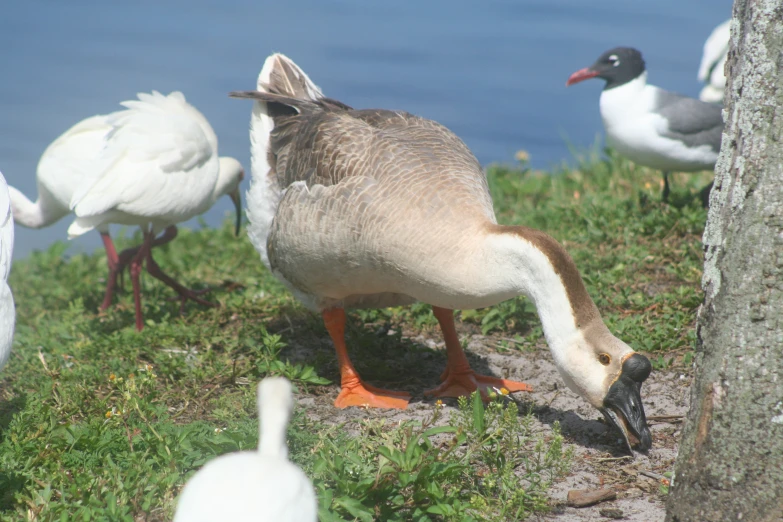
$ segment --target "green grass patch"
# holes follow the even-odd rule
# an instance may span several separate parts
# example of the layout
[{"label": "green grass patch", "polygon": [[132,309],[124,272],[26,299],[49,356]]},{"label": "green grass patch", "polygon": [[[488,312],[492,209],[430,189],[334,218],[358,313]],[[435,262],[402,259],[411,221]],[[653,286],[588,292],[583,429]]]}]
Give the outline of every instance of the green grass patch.
[{"label": "green grass patch", "polygon": [[[220,229],[182,230],[175,242],[154,251],[160,266],[188,286],[213,288],[208,297],[223,305],[215,310],[188,304],[183,315],[169,290],[148,277],[143,279],[146,330],[135,333],[132,297],[126,291],[106,314],[97,314],[107,273],[105,253],[69,256],[64,242],[14,264],[10,281],[17,304],[17,329],[11,360],[0,376],[0,520],[170,520],[181,486],[200,465],[221,453],[254,447],[258,441],[254,384],[265,375],[284,375],[293,381],[299,393],[316,397],[332,391],[338,375],[331,346],[320,319],[302,308],[264,268],[247,238],[233,238],[229,219]],[[544,174],[522,166],[490,166],[487,171],[500,222],[541,228],[563,242],[575,260],[610,329],[636,349],[649,353],[658,368],[688,362],[694,339],[692,324],[702,296],[699,286],[702,262],[700,235],[707,215],[698,202],[698,190],[710,179],[705,175],[673,176],[673,204],[660,204],[660,173],[632,166],[611,154],[602,158],[595,152],[575,168]],[[548,485],[568,469],[569,455],[558,432],[532,434],[528,417],[500,398],[486,406],[465,399],[448,415],[437,405],[426,421],[389,424],[367,419],[352,431],[310,420],[298,407],[289,435],[292,457],[314,478],[323,520],[509,520],[546,510]],[[357,348],[354,362],[364,377],[391,387],[419,379],[430,386],[442,367],[443,355],[411,341],[402,331],[437,334],[437,324],[428,305],[351,313],[348,336]],[[464,328],[497,337],[500,352],[536,349],[542,344],[540,326],[532,305],[521,297],[488,309],[461,312]],[[130,246],[139,237],[119,240],[119,246]]]}]

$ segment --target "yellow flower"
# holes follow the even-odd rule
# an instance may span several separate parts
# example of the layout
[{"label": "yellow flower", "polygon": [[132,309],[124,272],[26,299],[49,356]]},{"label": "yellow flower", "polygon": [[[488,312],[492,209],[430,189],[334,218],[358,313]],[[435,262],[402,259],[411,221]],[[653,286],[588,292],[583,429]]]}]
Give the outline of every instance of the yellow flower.
[{"label": "yellow flower", "polygon": [[111,410],[110,410],[106,412],[105,416],[107,419],[112,417],[113,414]]},{"label": "yellow flower", "polygon": [[439,399],[438,399],[435,404],[436,404],[436,407],[443,407],[444,405],[443,401]]},{"label": "yellow flower", "polygon": [[114,381],[116,379],[116,375],[113,373],[112,372],[109,376],[109,380],[112,381]]},{"label": "yellow flower", "polygon": [[499,390],[502,395],[509,395],[510,391],[507,388],[503,387]]},{"label": "yellow flower", "polygon": [[528,152],[524,150],[518,150],[515,155],[515,159],[520,162],[528,162],[530,157]]}]

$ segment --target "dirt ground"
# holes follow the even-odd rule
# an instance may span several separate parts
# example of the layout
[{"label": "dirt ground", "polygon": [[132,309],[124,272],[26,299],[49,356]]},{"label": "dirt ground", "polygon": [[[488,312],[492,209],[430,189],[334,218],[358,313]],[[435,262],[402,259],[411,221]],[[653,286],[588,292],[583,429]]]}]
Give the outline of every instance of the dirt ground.
[{"label": "dirt ground", "polygon": [[[639,473],[645,471],[661,475],[672,470],[683,420],[688,406],[690,376],[680,371],[654,371],[642,388],[642,395],[653,438],[653,447],[647,456],[636,452],[633,459],[629,457],[620,436],[604,422],[601,414],[565,387],[557,372],[548,349],[542,344],[523,352],[515,351],[504,356],[494,349],[501,338],[479,335],[463,327],[461,334],[469,338],[467,353],[473,367],[480,372],[527,382],[535,388],[533,392],[515,396],[524,411],[531,407],[536,419],[536,429],[551,431],[553,422],[559,421],[566,442],[573,448],[575,457],[570,475],[556,484],[552,491],[553,511],[537,520],[558,522],[610,520],[614,519],[651,522],[663,520],[665,515],[664,496],[659,492],[660,482]],[[401,411],[362,410],[355,407],[337,411],[332,404],[339,386],[320,387],[322,392],[299,398],[299,404],[312,418],[329,423],[346,423],[349,430],[352,422],[370,417],[380,417],[392,420],[422,419],[430,414],[434,406],[432,400],[423,398],[423,390],[436,386],[439,373],[445,365],[442,341],[435,330],[432,336],[417,335],[403,336],[408,347],[393,346],[400,351],[393,354],[387,351],[379,356],[397,376],[394,380],[374,378],[357,365],[364,377],[373,384],[392,389],[403,389],[413,394],[409,409]],[[566,507],[567,491],[574,489],[595,489],[609,486],[617,491],[617,499],[582,508]],[[332,349],[328,339],[322,339],[322,344],[316,350],[326,356]],[[340,382],[334,365],[333,375],[326,375],[335,382]],[[380,330],[375,335],[385,336],[397,333]],[[446,409],[454,408],[456,403],[447,401]]]}]

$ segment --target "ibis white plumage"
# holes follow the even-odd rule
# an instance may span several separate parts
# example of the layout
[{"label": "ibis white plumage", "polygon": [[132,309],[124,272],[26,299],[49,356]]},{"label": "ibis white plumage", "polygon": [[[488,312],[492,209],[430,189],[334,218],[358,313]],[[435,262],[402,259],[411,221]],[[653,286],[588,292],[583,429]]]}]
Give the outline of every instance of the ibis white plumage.
[{"label": "ibis white plumage", "polygon": [[[92,165],[99,156],[106,143],[106,136],[112,128],[109,121],[111,115],[97,115],[82,120],[67,130],[48,146],[39,160],[36,172],[36,181],[38,192],[38,199],[34,202],[13,186],[8,187],[12,212],[16,224],[29,228],[38,229],[52,225],[70,213],[70,202],[75,191],[87,181]],[[104,300],[100,310],[105,310],[111,305],[113,293],[119,275],[136,252],[137,248],[128,249],[118,254],[111,238],[108,223],[98,227],[106,251],[109,272]],[[176,229],[170,228],[160,239],[156,240],[156,246],[165,243],[176,237]]]},{"label": "ibis white plumage", "polygon": [[715,28],[705,42],[697,77],[699,81],[705,84],[699,95],[699,99],[705,102],[722,103],[726,84],[725,65],[728,55],[730,36],[730,20],[726,20]]},{"label": "ibis white plumage", "polygon": [[293,400],[290,383],[282,376],[263,379],[258,388],[258,400],[260,431],[259,449],[255,451],[237,452],[221,456],[209,462],[188,481],[180,496],[174,522],[213,522],[219,520],[238,522],[313,522],[317,520],[317,503],[312,483],[299,467],[289,461],[285,436],[293,406]]},{"label": "ibis white plumage", "polygon": [[135,303],[137,330],[143,329],[139,276],[145,259],[148,272],[174,289],[184,299],[191,299],[206,305],[213,305],[165,274],[152,258],[151,251],[157,234],[168,227],[187,220],[206,211],[223,195],[230,195],[236,207],[238,232],[240,216],[239,184],[245,174],[241,165],[235,158],[218,157],[218,139],[208,121],[198,110],[187,102],[183,94],[175,91],[166,96],[154,90],[153,93],[138,93],[138,99],[120,103],[127,109],[108,115],[109,130],[100,154],[91,165],[85,181],[72,195],[70,208],[76,216],[67,233],[72,238],[109,224],[138,225],[142,229],[144,241],[129,263]]},{"label": "ibis white plumage", "polygon": [[10,353],[15,327],[15,309],[13,297],[7,282],[12,261],[14,234],[14,224],[8,188],[1,172],[0,175],[0,370],[7,363]]}]

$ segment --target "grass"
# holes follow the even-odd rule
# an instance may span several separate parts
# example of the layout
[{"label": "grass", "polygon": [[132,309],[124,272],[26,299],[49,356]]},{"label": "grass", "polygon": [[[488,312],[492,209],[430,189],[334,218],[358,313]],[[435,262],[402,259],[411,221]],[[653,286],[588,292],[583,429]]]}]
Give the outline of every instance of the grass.
[{"label": "grass", "polygon": [[[190,286],[212,285],[210,297],[223,305],[215,310],[189,304],[181,316],[178,303],[165,300],[171,292],[150,278],[144,279],[146,330],[137,334],[133,328],[133,305],[128,292],[104,315],[97,314],[107,267],[104,253],[69,256],[64,242],[15,263],[10,280],[17,304],[17,329],[11,360],[0,376],[0,520],[170,520],[181,485],[201,464],[221,453],[255,447],[258,438],[254,383],[267,374],[285,375],[294,382],[299,394],[318,400],[334,391],[338,375],[330,343],[319,318],[304,310],[264,268],[246,238],[234,239],[228,221],[222,228],[183,231],[174,243],[155,251],[160,265]],[[311,419],[298,407],[288,436],[292,456],[314,480],[319,496],[321,520],[509,520],[548,509],[547,488],[568,470],[570,455],[559,432],[532,433],[528,414],[501,396],[486,406],[471,398],[447,408],[431,403],[432,411],[423,421],[392,423],[370,415],[350,428]],[[695,340],[692,326],[702,295],[699,288],[702,260],[700,237],[706,216],[698,201],[698,191],[708,180],[705,175],[674,176],[673,204],[660,204],[660,174],[594,151],[576,167],[552,173],[533,172],[525,166],[491,166],[487,171],[500,222],[541,228],[561,240],[573,256],[610,329],[636,349],[648,353],[658,368],[687,363]],[[443,356],[410,340],[412,332],[437,337],[437,324],[428,306],[352,312],[348,328],[358,370],[368,379],[390,387],[411,380],[433,383]],[[521,297],[488,309],[461,312],[462,329],[488,334],[505,353],[538,349],[542,343],[540,325],[531,304]]]}]

